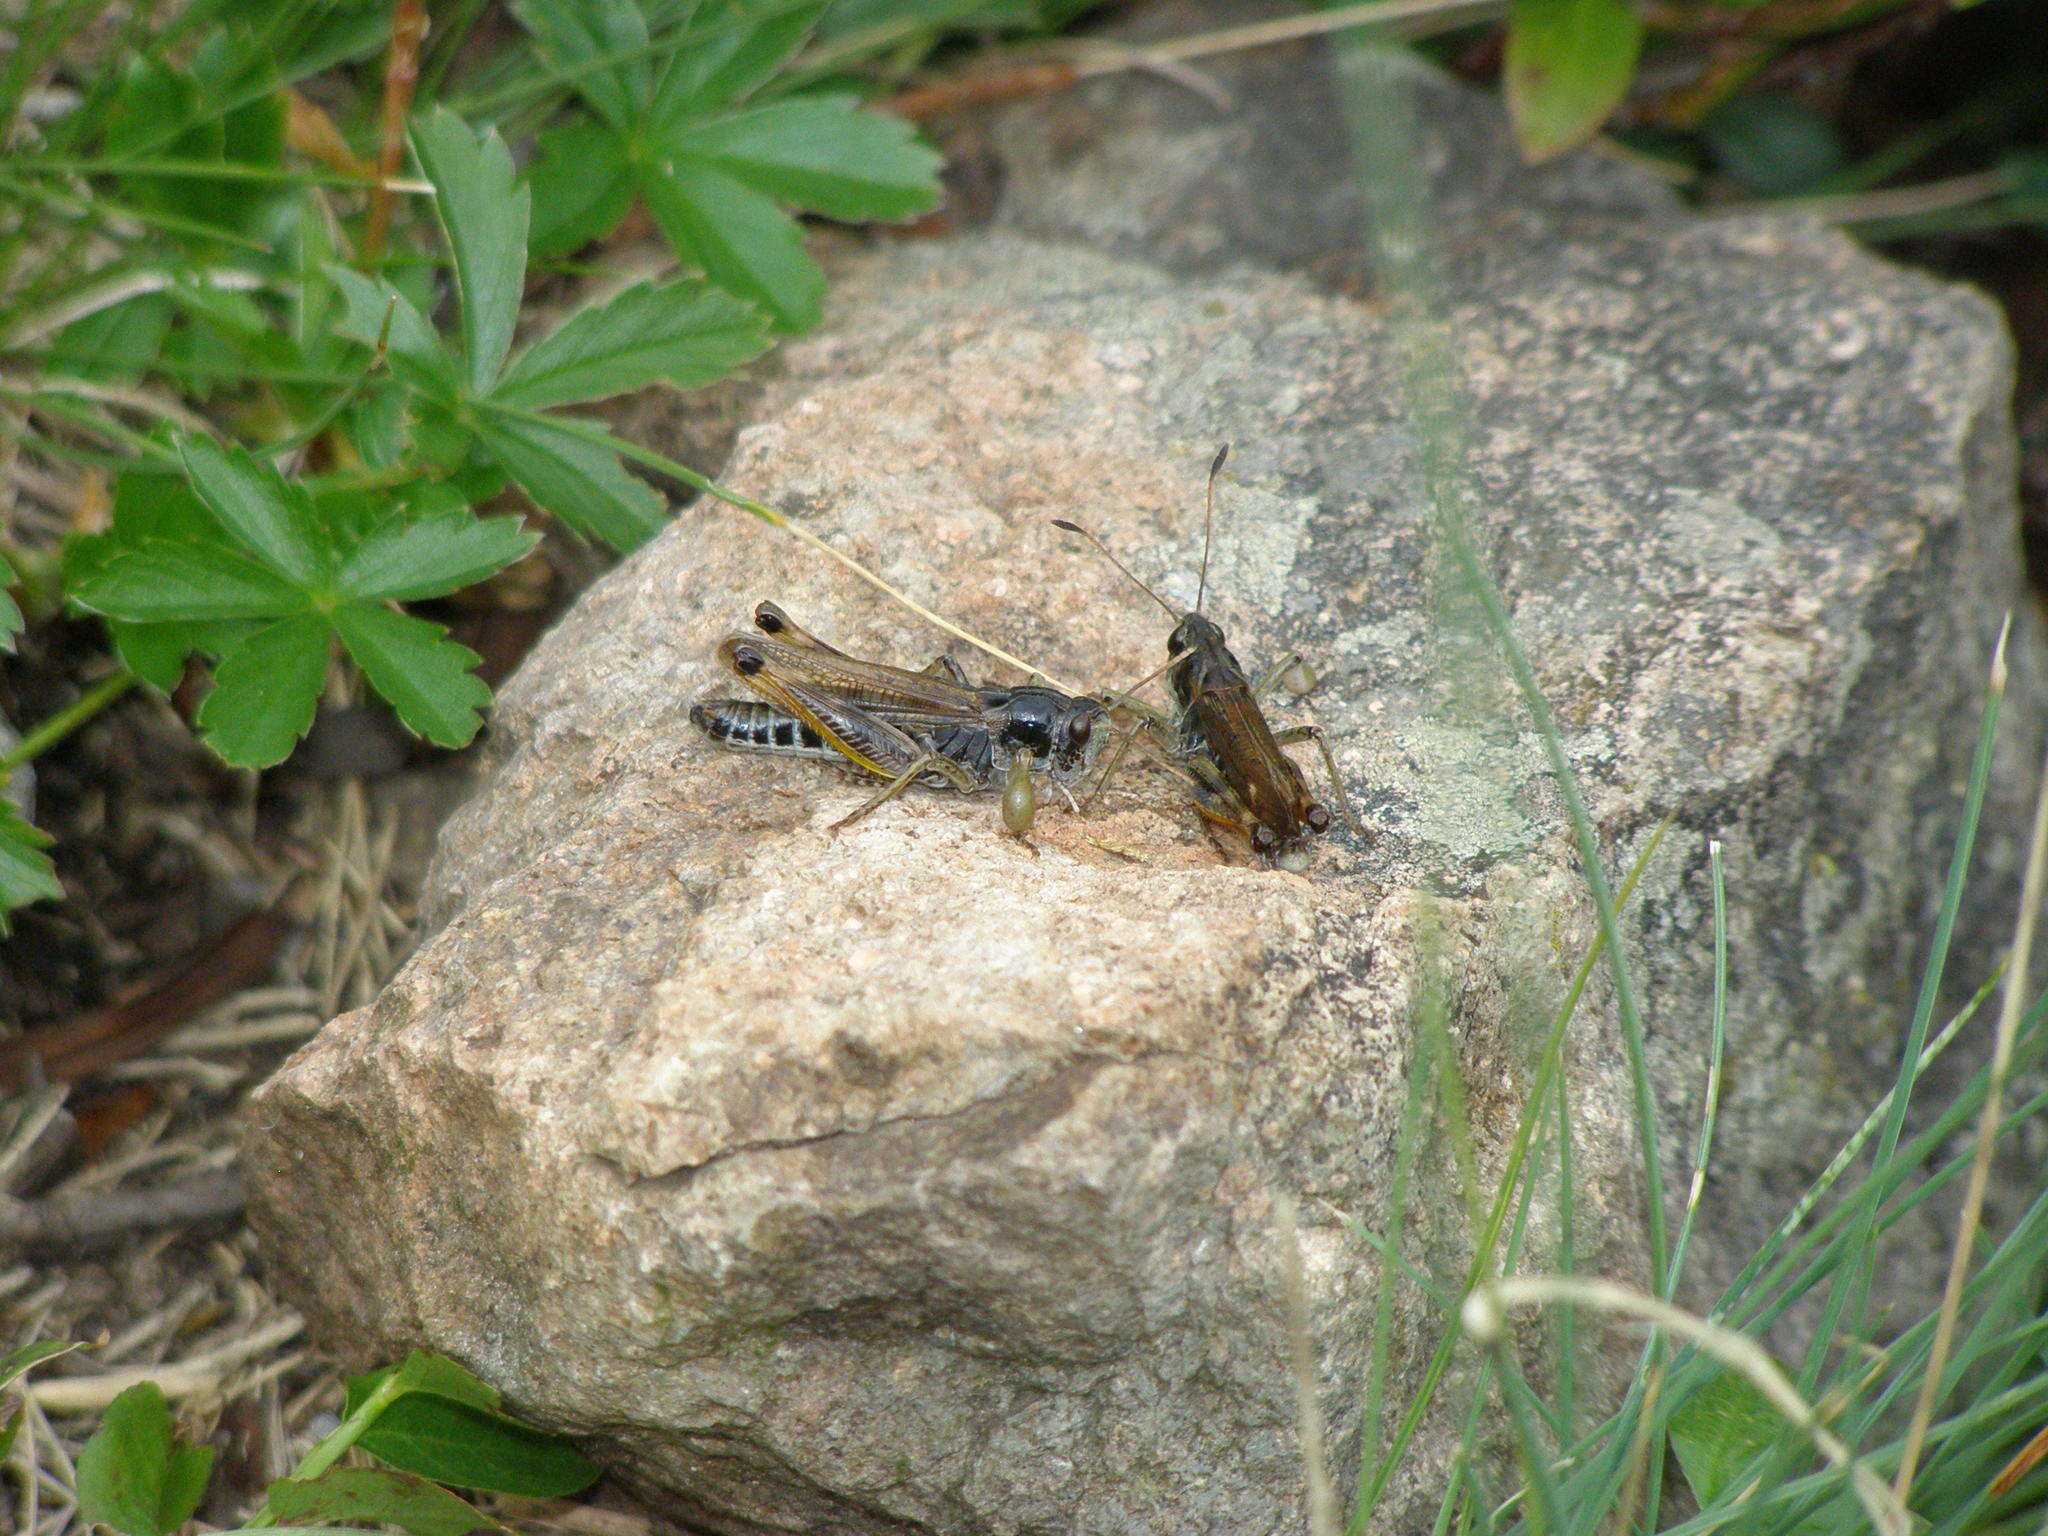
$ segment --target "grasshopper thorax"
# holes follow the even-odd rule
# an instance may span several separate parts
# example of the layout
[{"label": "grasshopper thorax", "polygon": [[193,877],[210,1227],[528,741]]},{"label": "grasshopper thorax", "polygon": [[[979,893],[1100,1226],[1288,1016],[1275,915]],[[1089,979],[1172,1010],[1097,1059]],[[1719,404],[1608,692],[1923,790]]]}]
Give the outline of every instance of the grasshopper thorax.
[{"label": "grasshopper thorax", "polygon": [[1063,783],[1072,783],[1088,773],[1099,747],[1097,726],[1107,713],[1104,707],[1093,700],[1076,698],[1043,686],[1025,685],[1012,688],[995,687],[981,690],[982,708],[999,722],[994,739],[996,767],[1022,756]]}]

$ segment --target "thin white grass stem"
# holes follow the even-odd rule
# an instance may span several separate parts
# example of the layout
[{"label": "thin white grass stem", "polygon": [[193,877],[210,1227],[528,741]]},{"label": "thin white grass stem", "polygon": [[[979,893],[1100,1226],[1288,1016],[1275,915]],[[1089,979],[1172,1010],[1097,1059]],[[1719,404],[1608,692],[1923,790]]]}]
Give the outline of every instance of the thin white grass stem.
[{"label": "thin white grass stem", "polygon": [[1350,5],[1200,33],[1108,54],[1091,54],[1076,62],[1075,73],[1083,77],[1164,63],[1170,64],[1327,35],[1354,27],[1403,21],[1506,10],[1505,0],[1362,0]]},{"label": "thin white grass stem", "polygon": [[1303,1459],[1307,1499],[1307,1523],[1310,1536],[1339,1536],[1336,1493],[1328,1472],[1324,1423],[1320,1398],[1320,1375],[1313,1333],[1297,1207],[1286,1191],[1275,1191],[1273,1202],[1291,1347],[1291,1368],[1296,1391],[1297,1431]]},{"label": "thin white grass stem", "polygon": [[200,286],[225,291],[261,289],[266,281],[258,274],[225,267],[194,272],[172,271],[147,271],[124,274],[84,288],[63,304],[18,319],[5,335],[6,344],[11,350],[41,342],[76,321],[133,297],[165,290],[180,283],[193,282]]},{"label": "thin white grass stem", "polygon": [[1980,1111],[1977,1140],[1931,1350],[1916,1398],[1892,1488],[1902,1502],[1912,1485],[1925,1437],[1939,1396],[1982,1211],[2002,1109],[2002,1101],[2025,1003],[2034,933],[2048,875],[2048,757],[2044,759],[2011,954],[2007,965],[1985,1097]]},{"label": "thin white grass stem", "polygon": [[1710,1030],[1710,1051],[1699,1138],[1684,1212],[1674,1246],[1668,1282],[1662,1289],[1666,1300],[1674,1299],[1703,1191],[1715,1132],[1724,1058],[1728,963],[1727,921],[1721,841],[1712,838],[1708,845],[1712,891],[1714,972]]},{"label": "thin white grass stem", "polygon": [[181,1361],[114,1371],[95,1376],[36,1381],[26,1388],[27,1395],[40,1409],[53,1414],[75,1414],[100,1411],[124,1390],[143,1381],[154,1381],[170,1399],[199,1395],[217,1387],[232,1368],[266,1354],[299,1335],[305,1324],[296,1314],[285,1314],[250,1334]]},{"label": "thin white grass stem", "polygon": [[1583,1306],[1634,1319],[1686,1339],[1749,1381],[1783,1417],[1807,1434],[1823,1457],[1846,1476],[1879,1536],[1909,1536],[1912,1522],[1897,1496],[1824,1423],[1769,1354],[1749,1336],[1699,1317],[1655,1297],[1608,1280],[1568,1277],[1522,1277],[1489,1282],[1471,1293],[1461,1310],[1465,1330],[1478,1343],[1490,1347],[1505,1337],[1505,1314],[1511,1308],[1552,1303]]}]

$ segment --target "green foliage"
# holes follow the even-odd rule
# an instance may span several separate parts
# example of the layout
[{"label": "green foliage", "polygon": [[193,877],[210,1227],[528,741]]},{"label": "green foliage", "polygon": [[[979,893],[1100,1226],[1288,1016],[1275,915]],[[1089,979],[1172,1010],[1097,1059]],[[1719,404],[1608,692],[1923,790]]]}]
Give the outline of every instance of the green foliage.
[{"label": "green foliage", "polygon": [[665,506],[655,491],[625,471],[615,452],[547,417],[547,408],[607,397],[661,380],[689,388],[723,375],[767,346],[766,326],[752,305],[694,280],[636,285],[575,315],[507,362],[523,286],[530,193],[516,183],[509,154],[495,132],[476,133],[451,112],[439,108],[423,117],[414,134],[420,159],[436,189],[436,207],[453,259],[459,302],[459,350],[452,350],[400,291],[336,265],[327,270],[344,303],[336,331],[392,358],[394,374],[411,397],[400,413],[441,426],[440,440],[426,450],[445,472],[479,457],[564,521],[622,550],[634,547],[659,528]]},{"label": "green foliage", "polygon": [[475,655],[445,639],[439,627],[384,606],[392,598],[424,599],[456,590],[522,556],[537,538],[514,517],[483,518],[442,506],[418,518],[403,504],[366,530],[322,511],[313,492],[245,451],[194,438],[180,452],[190,489],[142,477],[130,506],[142,509],[101,538],[72,584],[74,601],[124,624],[171,632],[170,644],[143,658],[162,679],[164,659],[190,648],[218,656],[219,666],[198,718],[206,740],[226,761],[256,768],[280,762],[309,728],[337,638],[409,729],[444,747],[462,746],[474,735],[490,693],[472,674]]},{"label": "green foliage", "polygon": [[1814,109],[1785,96],[1759,94],[1739,97],[1724,104],[1701,125],[1701,135],[1722,171],[1748,192],[1765,197],[1788,196],[1814,190],[1843,167],[1846,157],[1839,137],[1831,123]]},{"label": "green foliage", "polygon": [[288,1524],[389,1524],[419,1536],[465,1536],[473,1530],[496,1527],[498,1523],[452,1492],[427,1479],[411,1473],[377,1468],[337,1468],[309,1481],[287,1479],[271,1485],[267,1496],[271,1514]]},{"label": "green foliage", "polygon": [[54,840],[23,818],[12,801],[0,796],[0,938],[11,932],[9,915],[14,909],[37,901],[62,899],[63,890],[46,850]]},{"label": "green foliage", "polygon": [[214,1454],[212,1448],[185,1444],[173,1438],[169,1405],[161,1388],[147,1380],[125,1390],[109,1404],[101,1424],[79,1455],[76,1468],[79,1511],[86,1521],[108,1525],[127,1536],[168,1536],[191,1517],[203,1497]]},{"label": "green foliage", "polygon": [[[307,1453],[293,1474],[271,1485],[254,1520],[231,1536],[271,1528],[394,1526],[418,1536],[458,1536],[501,1525],[443,1484],[526,1497],[562,1497],[587,1487],[602,1471],[558,1437],[527,1427],[499,1411],[499,1394],[450,1359],[416,1351],[401,1364],[348,1382],[342,1423]],[[129,1536],[168,1536],[191,1517],[204,1494],[213,1454],[210,1448],[182,1444],[173,1437],[168,1402],[156,1383],[144,1381],[116,1397],[77,1462],[81,1516]],[[0,1360],[0,1389],[33,1366],[76,1346],[38,1343]],[[377,1457],[385,1466],[343,1468],[337,1464],[351,1448]]]},{"label": "green foliage", "polygon": [[801,331],[817,323],[824,282],[790,209],[852,221],[904,219],[936,204],[939,157],[900,119],[865,109],[855,97],[834,93],[768,94],[773,75],[812,31],[825,7],[821,0],[768,0],[760,4],[704,8],[657,41],[639,0],[522,0],[513,10],[588,111],[543,131],[531,182],[545,219],[531,234],[537,255],[563,255],[616,225],[638,195],[681,259],[703,271],[713,284],[763,307],[782,330]]},{"label": "green foliage", "polygon": [[1503,66],[1503,88],[1521,145],[1530,159],[1547,159],[1581,142],[1598,130],[1629,88],[1644,36],[1643,22],[1625,0],[1515,0],[1509,14]]}]

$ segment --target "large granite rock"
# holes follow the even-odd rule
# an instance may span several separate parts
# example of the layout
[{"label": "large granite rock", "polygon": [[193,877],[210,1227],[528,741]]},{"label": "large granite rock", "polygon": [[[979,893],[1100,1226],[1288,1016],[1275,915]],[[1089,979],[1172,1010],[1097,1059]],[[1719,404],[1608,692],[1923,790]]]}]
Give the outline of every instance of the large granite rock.
[{"label": "large granite rock", "polygon": [[[278,1280],[329,1344],[370,1359],[424,1343],[464,1359],[529,1415],[572,1432],[679,1523],[708,1532],[1276,1532],[1301,1530],[1301,1484],[1273,1195],[1296,1199],[1339,1478],[1355,1464],[1374,1255],[1350,1225],[1381,1226],[1421,993],[1448,999],[1483,1173],[1514,1129],[1530,1054],[1593,930],[1554,788],[1519,710],[1440,640],[1427,515],[1415,504],[1387,331],[1374,308],[1244,265],[1206,276],[1085,249],[1068,230],[876,249],[843,271],[826,329],[793,345],[725,473],[949,615],[1067,679],[1125,686],[1162,659],[1163,614],[1047,525],[1056,514],[1092,525],[1178,601],[1193,597],[1207,452],[1233,439],[1209,605],[1251,667],[1299,646],[1325,675],[1315,707],[1373,840],[1326,839],[1307,878],[1254,866],[1213,840],[1171,778],[1133,772],[1092,818],[1045,812],[1031,852],[1003,833],[991,802],[920,790],[829,836],[868,787],[832,767],[723,753],[687,725],[718,638],[764,596],[855,652],[918,665],[943,639],[807,549],[721,506],[699,504],[589,593],[504,689],[484,784],[447,830],[435,873],[437,929],[376,1005],[334,1021],[258,1097],[247,1152],[254,1207]],[[1797,223],[1690,221],[1611,166],[1517,173],[1489,109],[1440,95],[1424,152],[1493,193],[1446,203],[1450,318],[1472,390],[1470,473],[1491,565],[1564,728],[1612,869],[1676,818],[1625,919],[1670,1150],[1689,1145],[1707,1034],[1706,840],[1727,844],[1736,960],[1726,1104],[1698,1274],[1724,1273],[1886,1074],[1998,617],[2017,595],[2003,338],[1989,307]],[[1640,1280],[1642,1203],[1635,1129],[1609,991],[1596,983],[1570,1034],[1580,1267]],[[1410,1238],[1418,1263],[1456,1257],[1460,1200],[1447,1156],[1426,1161]],[[1457,1432],[1432,1423],[1397,1481],[1385,1528],[1404,1531],[1441,1481]],[[1412,1388],[1443,1318],[1400,1287],[1393,1389]],[[1092,165],[1085,150],[1016,178],[1018,220]],[[1528,1251],[1547,1264],[1555,1204],[1536,1202]],[[1163,187],[1194,148],[1149,155]]]}]

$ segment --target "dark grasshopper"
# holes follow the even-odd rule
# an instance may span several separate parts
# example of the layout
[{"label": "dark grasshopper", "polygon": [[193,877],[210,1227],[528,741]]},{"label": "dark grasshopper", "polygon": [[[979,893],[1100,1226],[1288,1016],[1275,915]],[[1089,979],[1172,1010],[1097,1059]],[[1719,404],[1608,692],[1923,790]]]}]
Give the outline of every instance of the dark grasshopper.
[{"label": "dark grasshopper", "polygon": [[1038,805],[1032,775],[1043,772],[1065,793],[1094,766],[1106,705],[1039,685],[974,685],[949,657],[941,656],[919,673],[854,658],[805,632],[772,602],[761,602],[753,612],[759,634],[735,633],[722,640],[717,657],[761,699],[705,699],[692,706],[689,718],[715,740],[739,750],[843,761],[889,782],[874,797],[832,825],[834,832],[861,818],[915,782],[969,793],[1003,781],[1003,823],[1020,838],[1030,829]]},{"label": "dark grasshopper", "polygon": [[1257,697],[1288,677],[1306,679],[1295,692],[1306,692],[1314,683],[1300,654],[1286,656],[1255,689],[1216,623],[1200,612],[1206,593],[1215,482],[1230,450],[1226,443],[1217,453],[1209,470],[1203,557],[1195,607],[1181,614],[1123,565],[1095,536],[1072,522],[1055,518],[1055,525],[1088,539],[1109,561],[1178,620],[1169,638],[1165,673],[1177,707],[1170,719],[1144,709],[1123,695],[1113,701],[1132,710],[1137,722],[1119,743],[1096,788],[1108,779],[1138,730],[1143,728],[1192,782],[1201,814],[1245,837],[1253,849],[1284,869],[1306,869],[1308,838],[1328,830],[1331,813],[1314,799],[1297,764],[1281,749],[1287,743],[1313,739],[1320,748],[1339,807],[1354,831],[1359,831],[1327,743],[1314,725],[1275,731],[1265,717]]}]

